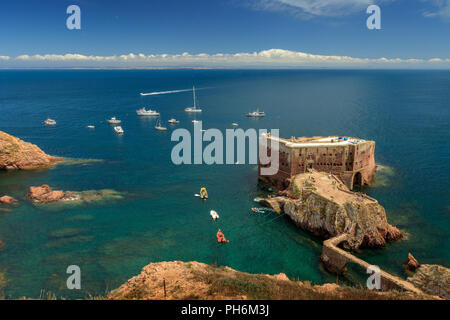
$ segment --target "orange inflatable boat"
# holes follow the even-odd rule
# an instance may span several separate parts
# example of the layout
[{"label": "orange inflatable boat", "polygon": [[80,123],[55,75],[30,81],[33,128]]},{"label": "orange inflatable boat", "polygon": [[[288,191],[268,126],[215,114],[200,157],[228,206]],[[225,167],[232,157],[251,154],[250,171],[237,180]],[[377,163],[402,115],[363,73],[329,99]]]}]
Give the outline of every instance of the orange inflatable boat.
[{"label": "orange inflatable boat", "polygon": [[220,229],[219,229],[216,235],[217,237],[218,244],[219,243],[227,243],[230,241],[226,240],[226,239],[224,235],[221,231]]}]

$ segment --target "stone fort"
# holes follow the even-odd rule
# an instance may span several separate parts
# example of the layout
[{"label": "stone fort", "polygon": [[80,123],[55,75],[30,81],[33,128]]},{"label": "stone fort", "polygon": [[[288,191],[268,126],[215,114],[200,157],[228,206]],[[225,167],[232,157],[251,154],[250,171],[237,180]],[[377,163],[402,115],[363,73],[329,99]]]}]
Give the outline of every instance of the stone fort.
[{"label": "stone fort", "polygon": [[261,167],[269,167],[270,164],[264,165],[260,163],[258,169],[259,179],[278,188],[283,189],[289,185],[289,179],[297,174],[306,172],[310,169],[331,173],[339,177],[346,185],[350,190],[354,188],[370,184],[375,174],[376,168],[374,153],[375,149],[375,142],[356,138],[346,137],[305,137],[286,139],[271,136],[268,133],[267,137],[268,149],[268,154],[271,154],[270,144],[271,140],[278,139],[279,147],[279,170],[275,175],[269,176],[265,176],[261,175]]}]

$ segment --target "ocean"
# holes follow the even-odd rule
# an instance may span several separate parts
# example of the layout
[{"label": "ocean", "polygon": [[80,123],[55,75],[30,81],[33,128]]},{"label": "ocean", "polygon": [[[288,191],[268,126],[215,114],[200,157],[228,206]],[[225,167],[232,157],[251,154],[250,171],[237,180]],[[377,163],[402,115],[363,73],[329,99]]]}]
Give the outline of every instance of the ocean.
[{"label": "ocean", "polygon": [[[0,207],[0,239],[5,243],[0,252],[0,271],[8,280],[2,292],[6,298],[38,297],[43,293],[65,298],[83,298],[103,295],[138,273],[149,262],[178,260],[230,266],[237,270],[254,273],[285,273],[291,278],[318,284],[336,281],[336,276],[325,271],[319,263],[322,240],[302,231],[286,218],[270,214],[252,214],[253,199],[265,193],[258,185],[256,166],[251,164],[229,165],[173,165],[170,152],[176,143],[171,141],[171,133],[176,128],[193,129],[192,119],[202,120],[204,128],[228,129],[234,121],[243,129],[280,129],[281,137],[329,135],[352,136],[376,141],[376,162],[383,167],[377,175],[373,185],[363,190],[385,207],[389,222],[407,233],[404,240],[388,244],[385,249],[362,249],[357,255],[389,272],[405,277],[401,266],[410,251],[421,263],[450,265],[449,235],[450,231],[450,71],[359,70],[2,70],[0,74],[0,130],[37,145],[49,154],[70,158],[68,162],[45,170],[0,172],[0,195],[7,194],[19,200],[19,205],[8,210],[6,206]],[[78,205],[55,205],[35,206],[26,199],[29,186],[48,184],[55,189],[76,191],[108,189],[123,193],[123,199],[110,199]],[[144,106],[160,111],[163,123],[173,117],[182,122],[164,133],[154,130],[157,118],[139,118],[134,111]],[[192,92],[145,96],[138,93],[190,89],[194,83],[197,88],[198,101],[203,113],[196,115],[185,114],[184,108],[192,105]],[[78,265],[81,269],[81,290],[68,290],[66,284],[68,265]],[[350,268],[349,274],[338,281],[352,285],[364,285],[366,275]],[[113,116],[121,119],[125,134],[119,137],[105,120]],[[259,119],[246,118],[244,114],[257,108],[266,112],[266,117]],[[231,242],[218,246],[215,235],[219,227]],[[205,202],[193,196],[204,186],[208,189],[209,199]],[[55,127],[46,127],[41,123],[49,117],[58,121]],[[213,224],[209,210],[216,210],[221,218]],[[86,125],[96,125],[94,130],[87,129]]]}]

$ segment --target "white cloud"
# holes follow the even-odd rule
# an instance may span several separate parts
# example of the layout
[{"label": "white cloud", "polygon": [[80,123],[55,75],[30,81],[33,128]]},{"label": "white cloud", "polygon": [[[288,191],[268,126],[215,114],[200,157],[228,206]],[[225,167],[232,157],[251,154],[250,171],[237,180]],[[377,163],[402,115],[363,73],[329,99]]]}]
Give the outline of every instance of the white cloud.
[{"label": "white cloud", "polygon": [[154,54],[132,53],[120,55],[102,56],[75,54],[69,54],[21,55],[16,57],[0,56],[0,67],[116,67],[120,68],[149,67],[267,67],[334,67],[338,68],[353,67],[372,67],[376,68],[391,67],[409,67],[446,66],[450,67],[450,59],[435,58],[427,60],[412,58],[405,59],[397,58],[362,58],[346,56],[320,55],[280,49],[271,49],[258,52],[226,54],[222,53],[212,54],[201,53],[197,54],[192,54],[185,52],[181,54]]},{"label": "white cloud", "polygon": [[450,19],[450,0],[422,0],[422,2],[429,2],[436,7],[436,10],[430,11],[426,11],[422,14],[426,17],[429,18],[439,17],[442,18],[446,20]]},{"label": "white cloud", "polygon": [[371,4],[389,1],[393,0],[247,0],[247,2],[252,8],[260,10],[285,11],[302,18],[309,18],[322,16],[327,17],[335,17],[344,16],[363,11],[365,9]]}]

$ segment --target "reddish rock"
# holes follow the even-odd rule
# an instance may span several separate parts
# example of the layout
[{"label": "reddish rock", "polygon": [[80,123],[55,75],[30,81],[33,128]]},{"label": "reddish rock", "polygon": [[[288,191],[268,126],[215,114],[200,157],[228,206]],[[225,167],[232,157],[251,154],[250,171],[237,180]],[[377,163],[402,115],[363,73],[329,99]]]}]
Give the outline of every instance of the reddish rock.
[{"label": "reddish rock", "polygon": [[46,203],[58,201],[63,199],[66,195],[64,192],[51,190],[51,188],[47,185],[43,185],[39,187],[30,187],[30,190],[28,195],[31,200],[35,202],[39,202]]},{"label": "reddish rock", "polygon": [[55,157],[48,155],[35,145],[21,140],[4,132],[0,131],[0,169],[6,170],[29,169],[33,169],[47,167],[59,161],[64,160],[61,158]]},{"label": "reddish rock", "polygon": [[418,268],[420,267],[420,265],[417,259],[415,259],[413,255],[410,253],[408,253],[408,258],[403,265],[403,267],[405,270],[414,271]]},{"label": "reddish rock", "polygon": [[3,204],[12,204],[17,203],[17,200],[9,196],[5,195],[1,197],[0,198],[0,203]]}]

